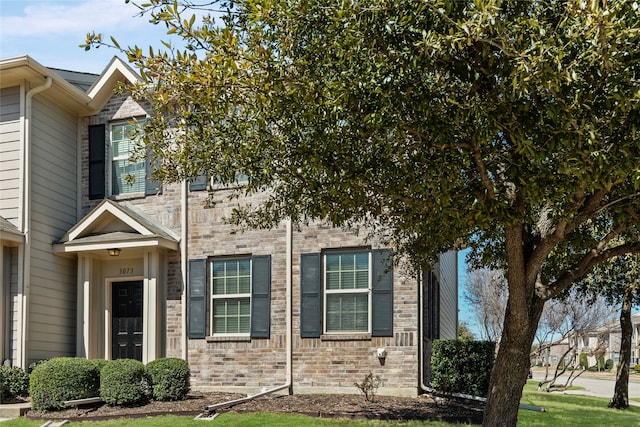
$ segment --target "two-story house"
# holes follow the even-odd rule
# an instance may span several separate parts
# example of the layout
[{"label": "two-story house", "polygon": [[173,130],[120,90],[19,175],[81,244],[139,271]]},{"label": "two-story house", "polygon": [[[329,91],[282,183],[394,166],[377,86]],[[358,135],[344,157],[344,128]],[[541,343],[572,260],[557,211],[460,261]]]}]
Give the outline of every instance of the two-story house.
[{"label": "two-story house", "polygon": [[[428,382],[431,339],[457,337],[457,253],[453,251],[440,255],[440,261],[428,271],[415,272],[391,262],[392,250],[349,231],[320,223],[299,227],[284,220],[276,229],[238,231],[223,221],[237,201],[229,199],[230,190],[209,179],[162,186],[149,178],[150,163],[129,158],[135,144],[133,126],[149,117],[150,109],[127,96],[113,93],[117,82],[136,82],[140,77],[117,57],[98,75],[50,69],[27,56],[0,60],[0,313],[2,320],[0,358],[20,367],[55,355],[111,359],[126,357],[147,362],[165,356],[185,358],[190,364],[194,388],[251,391],[280,386],[302,392],[355,391],[353,384],[372,372],[384,381],[380,393],[414,395]],[[260,194],[240,202],[260,202]]]}]

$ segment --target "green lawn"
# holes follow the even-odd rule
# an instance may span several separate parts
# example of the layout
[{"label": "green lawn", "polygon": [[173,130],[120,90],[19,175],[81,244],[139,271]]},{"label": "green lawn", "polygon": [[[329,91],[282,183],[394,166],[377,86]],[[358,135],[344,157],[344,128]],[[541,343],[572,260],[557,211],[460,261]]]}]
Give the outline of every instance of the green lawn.
[{"label": "green lawn", "polygon": [[[640,407],[631,407],[626,410],[614,410],[607,407],[608,399],[553,393],[538,392],[536,381],[530,381],[525,388],[522,403],[528,405],[545,408],[545,412],[537,412],[526,410],[519,410],[519,426],[547,426],[552,425],[564,427],[577,426],[583,427],[618,426],[640,426]],[[424,426],[435,427],[451,426],[450,424],[430,422],[394,422],[321,419],[299,415],[286,415],[259,413],[249,414],[240,414],[229,412],[220,415],[211,425],[223,425],[227,427],[271,427],[294,426],[325,427],[366,426],[389,427],[395,426],[410,427]],[[191,417],[164,416],[144,419],[125,419],[95,422],[72,423],[71,426],[88,427],[116,427],[125,426],[148,427],[200,427],[207,426],[206,422],[196,421]],[[3,422],[0,427],[40,427],[44,422],[22,419]]]}]

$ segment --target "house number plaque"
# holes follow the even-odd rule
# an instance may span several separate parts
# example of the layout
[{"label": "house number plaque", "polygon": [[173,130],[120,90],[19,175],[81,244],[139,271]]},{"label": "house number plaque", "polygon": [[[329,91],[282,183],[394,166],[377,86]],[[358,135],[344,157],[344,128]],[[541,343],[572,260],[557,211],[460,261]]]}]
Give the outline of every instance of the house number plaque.
[{"label": "house number plaque", "polygon": [[130,275],[134,273],[134,268],[132,267],[122,267],[118,270],[120,271],[120,275]]}]

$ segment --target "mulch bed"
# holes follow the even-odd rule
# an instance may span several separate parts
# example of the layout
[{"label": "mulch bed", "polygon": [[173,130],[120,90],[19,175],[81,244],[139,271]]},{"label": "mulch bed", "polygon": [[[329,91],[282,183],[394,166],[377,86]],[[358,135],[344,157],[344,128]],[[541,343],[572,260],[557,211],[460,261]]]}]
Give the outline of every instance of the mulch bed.
[{"label": "mulch bed", "polygon": [[[307,394],[281,395],[277,394],[264,396],[217,412],[235,411],[239,413],[258,412],[293,413],[325,418],[371,419],[408,421],[413,420],[422,420],[441,421],[453,423],[468,423],[481,424],[484,406],[480,402],[450,399],[435,399],[425,395],[415,398],[409,398],[385,396],[376,396],[375,402],[368,402],[360,395],[326,394],[321,395]],[[48,420],[90,421],[125,417],[126,418],[156,416],[169,414],[194,416],[207,413],[203,409],[208,405],[245,397],[245,395],[230,393],[211,393],[191,392],[184,401],[168,402],[150,402],[144,405],[133,407],[110,406],[105,404],[90,404],[55,412],[41,412],[30,410],[26,416],[31,419]]]}]

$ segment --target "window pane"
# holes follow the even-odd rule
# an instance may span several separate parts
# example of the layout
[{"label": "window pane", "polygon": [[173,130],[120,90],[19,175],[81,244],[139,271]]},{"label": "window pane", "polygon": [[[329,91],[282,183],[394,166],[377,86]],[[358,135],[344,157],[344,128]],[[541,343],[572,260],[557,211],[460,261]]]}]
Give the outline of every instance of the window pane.
[{"label": "window pane", "polygon": [[251,293],[251,262],[249,258],[237,260],[216,260],[212,261],[213,295],[231,294],[246,293]]},{"label": "window pane", "polygon": [[113,162],[112,175],[112,179],[113,183],[112,188],[112,193],[116,194],[136,192],[142,192],[145,188],[145,162],[130,162],[127,160],[117,160]]},{"label": "window pane", "polygon": [[335,253],[327,254],[325,258],[325,286],[327,290],[350,289],[367,289],[369,286],[369,274],[368,270],[369,258],[368,252],[348,252],[346,253]]},{"label": "window pane", "polygon": [[368,332],[368,294],[364,293],[358,294],[331,294],[327,295],[326,332]]},{"label": "window pane", "polygon": [[250,298],[240,298],[238,299],[215,299],[213,303],[213,333],[225,333],[229,334],[238,333],[250,333]]}]

